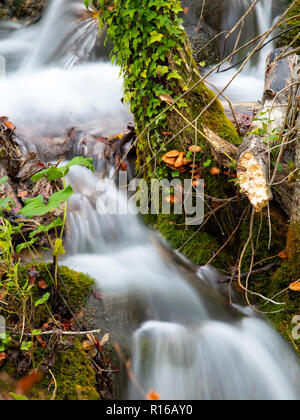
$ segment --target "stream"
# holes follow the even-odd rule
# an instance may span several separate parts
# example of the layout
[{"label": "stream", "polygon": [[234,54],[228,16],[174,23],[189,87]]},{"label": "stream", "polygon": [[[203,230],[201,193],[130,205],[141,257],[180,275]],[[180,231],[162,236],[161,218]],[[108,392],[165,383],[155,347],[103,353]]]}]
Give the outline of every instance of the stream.
[{"label": "stream", "polygon": [[[163,399],[238,400],[296,400],[300,398],[299,373],[298,363],[292,350],[272,328],[265,319],[237,303],[229,306],[217,284],[218,275],[212,267],[195,267],[174,251],[156,234],[146,228],[138,217],[132,213],[111,215],[106,205],[108,199],[121,209],[126,207],[127,200],[109,179],[100,179],[83,167],[73,167],[67,177],[75,192],[69,201],[69,230],[66,242],[67,255],[62,263],[80,272],[86,273],[95,278],[99,289],[104,295],[104,300],[129,298],[134,300],[140,308],[137,317],[132,306],[126,309],[133,312],[131,326],[126,321],[126,314],[118,320],[118,329],[126,336],[131,348],[133,373],[144,391],[155,390]],[[18,23],[0,23],[0,53],[6,57],[8,77],[0,80],[0,115],[7,115],[17,127],[17,134],[26,140],[28,148],[34,148],[46,136],[58,136],[71,127],[88,127],[96,125],[99,133],[106,136],[117,134],[125,128],[132,115],[122,103],[122,81],[119,77],[119,70],[95,54],[98,32],[97,24],[86,13],[84,6],[77,0],[52,0],[43,18],[36,24],[28,27]],[[268,51],[264,49],[256,63],[251,63],[244,74],[236,80],[227,93],[235,102],[256,102],[261,96],[263,89],[264,62]],[[255,15],[257,32],[263,32],[273,19],[271,0],[263,0]],[[223,25],[228,29],[250,2],[241,0],[233,2],[238,9]],[[129,380],[122,397],[129,399],[140,399],[144,397]],[[211,79],[220,88],[232,74],[231,70],[227,73],[214,74]]]}]

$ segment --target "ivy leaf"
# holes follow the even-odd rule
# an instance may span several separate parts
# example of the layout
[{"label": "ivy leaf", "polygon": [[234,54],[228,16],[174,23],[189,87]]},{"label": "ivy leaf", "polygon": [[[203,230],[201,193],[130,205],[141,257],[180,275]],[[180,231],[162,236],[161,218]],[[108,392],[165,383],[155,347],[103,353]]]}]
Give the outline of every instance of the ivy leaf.
[{"label": "ivy leaf", "polygon": [[164,35],[160,33],[156,32],[158,31],[154,31],[150,33],[151,38],[149,44],[150,45],[156,42],[161,42],[162,39]]},{"label": "ivy leaf", "polygon": [[32,345],[32,342],[30,341],[28,342],[22,342],[21,346],[21,350],[24,351],[29,351]]}]

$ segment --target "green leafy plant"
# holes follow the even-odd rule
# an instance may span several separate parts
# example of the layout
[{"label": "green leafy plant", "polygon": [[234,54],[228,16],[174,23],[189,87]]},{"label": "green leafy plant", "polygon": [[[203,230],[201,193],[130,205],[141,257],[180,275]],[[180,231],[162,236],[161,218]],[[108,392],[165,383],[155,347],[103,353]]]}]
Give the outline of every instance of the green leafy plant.
[{"label": "green leafy plant", "polygon": [[[130,103],[132,113],[137,117],[139,123],[144,126],[148,124],[166,108],[166,103],[160,99],[160,95],[174,95],[174,92],[178,92],[178,82],[184,84],[180,75],[176,69],[181,66],[183,62],[178,50],[184,49],[185,36],[183,21],[178,14],[183,11],[180,0],[121,0],[117,2],[113,0],[98,0],[98,6],[99,10],[98,17],[101,27],[106,27],[108,37],[114,45],[111,57],[113,63],[117,63],[122,72],[124,80],[124,102]],[[154,153],[160,149],[163,143],[157,131],[155,135],[150,137],[151,147]],[[156,122],[156,127],[162,129],[167,115],[162,115]],[[181,99],[177,104],[178,108],[186,107],[185,101]],[[84,4],[87,8],[95,2],[84,0]]]}]

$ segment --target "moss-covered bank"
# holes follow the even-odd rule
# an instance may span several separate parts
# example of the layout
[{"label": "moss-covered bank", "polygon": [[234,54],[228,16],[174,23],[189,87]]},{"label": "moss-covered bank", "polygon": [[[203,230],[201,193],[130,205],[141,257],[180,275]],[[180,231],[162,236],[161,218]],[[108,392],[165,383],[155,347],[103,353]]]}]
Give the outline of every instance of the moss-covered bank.
[{"label": "moss-covered bank", "polygon": [[[33,338],[26,335],[30,324],[31,331],[40,329],[45,331],[57,328],[68,331],[83,328],[77,324],[83,316],[84,306],[91,292],[94,282],[90,277],[76,272],[66,267],[60,267],[58,289],[54,287],[51,273],[52,265],[41,265],[38,271],[28,265],[20,267],[18,279],[20,288],[24,288],[29,282],[33,283],[25,306],[20,307],[18,301],[12,296],[6,296],[7,308],[0,312],[6,318],[8,335],[9,339],[5,346],[5,352],[6,358],[0,368],[0,395],[15,391],[19,380],[25,377],[34,369],[39,371],[41,375],[40,381],[34,385],[27,396],[29,399],[90,400],[101,399],[92,362],[82,343],[87,338],[83,335],[60,336],[54,335],[45,336],[35,333]],[[25,334],[22,342],[23,350],[19,343],[22,327],[22,319],[26,319]],[[35,303],[47,293],[51,294],[48,301],[36,307]],[[31,347],[23,348],[28,342],[32,342]],[[7,381],[5,374],[10,375]]]}]

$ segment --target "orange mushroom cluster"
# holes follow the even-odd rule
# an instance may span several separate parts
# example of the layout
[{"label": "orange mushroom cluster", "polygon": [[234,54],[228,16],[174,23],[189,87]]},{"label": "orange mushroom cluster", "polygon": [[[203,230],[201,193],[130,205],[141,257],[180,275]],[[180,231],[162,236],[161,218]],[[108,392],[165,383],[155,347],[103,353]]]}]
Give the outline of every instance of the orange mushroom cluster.
[{"label": "orange mushroom cluster", "polygon": [[[186,156],[186,152],[180,152],[176,150],[168,152],[164,155],[162,159],[165,164],[170,168],[181,173],[186,173],[189,169],[193,182],[193,186],[196,187],[200,184],[201,175],[200,174],[200,168],[198,163],[193,163],[193,159],[188,159]],[[199,146],[190,146],[188,149],[189,152],[194,153],[198,153],[202,152],[202,148]]]},{"label": "orange mushroom cluster", "polygon": [[162,159],[165,164],[169,167],[174,170],[178,171],[182,173],[186,172],[187,168],[187,166],[193,161],[188,161],[186,158],[186,153],[184,152],[180,152],[176,150],[174,150],[165,154]]}]

